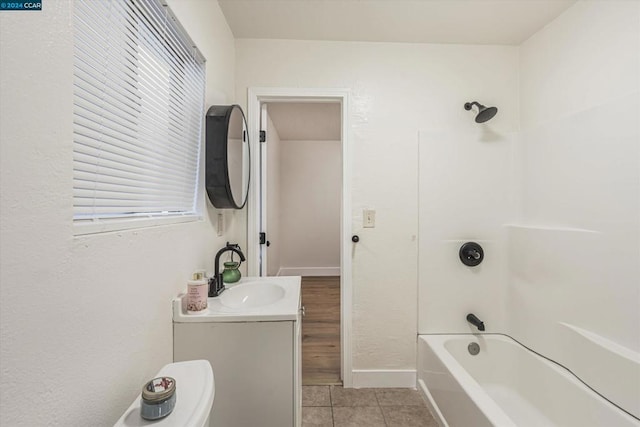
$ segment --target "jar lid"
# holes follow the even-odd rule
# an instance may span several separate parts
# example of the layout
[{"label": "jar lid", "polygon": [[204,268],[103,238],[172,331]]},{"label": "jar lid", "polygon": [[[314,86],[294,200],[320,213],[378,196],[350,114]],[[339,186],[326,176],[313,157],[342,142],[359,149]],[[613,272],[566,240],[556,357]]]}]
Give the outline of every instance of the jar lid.
[{"label": "jar lid", "polygon": [[240,265],[238,264],[240,263],[231,261],[229,262],[225,262],[223,263],[225,267],[234,268],[236,268]]},{"label": "jar lid", "polygon": [[174,378],[168,377],[157,377],[146,383],[142,390],[142,399],[148,402],[156,402],[163,401],[171,397],[175,393],[176,387],[176,382]]}]

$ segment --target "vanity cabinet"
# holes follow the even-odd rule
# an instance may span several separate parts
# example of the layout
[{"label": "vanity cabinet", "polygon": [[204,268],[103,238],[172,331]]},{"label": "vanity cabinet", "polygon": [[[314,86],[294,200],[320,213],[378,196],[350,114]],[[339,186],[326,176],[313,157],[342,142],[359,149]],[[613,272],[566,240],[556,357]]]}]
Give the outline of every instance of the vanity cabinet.
[{"label": "vanity cabinet", "polygon": [[[245,319],[239,317],[221,318],[214,315],[200,317],[174,316],[174,362],[201,359],[210,361],[214,373],[215,389],[214,401],[211,413],[211,425],[217,427],[299,427],[301,423],[301,326],[300,300],[298,295],[296,307],[289,318],[282,320],[283,315],[273,316],[276,320],[266,320],[269,316],[259,316],[253,320],[250,315]],[[180,385],[177,384],[177,398],[180,399]]]}]

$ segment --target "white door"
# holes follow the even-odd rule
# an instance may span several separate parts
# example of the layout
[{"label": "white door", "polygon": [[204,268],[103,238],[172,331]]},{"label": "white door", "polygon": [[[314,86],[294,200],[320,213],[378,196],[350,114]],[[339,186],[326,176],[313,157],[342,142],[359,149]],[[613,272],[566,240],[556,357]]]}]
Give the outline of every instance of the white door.
[{"label": "white door", "polygon": [[259,158],[259,213],[260,217],[259,222],[260,243],[259,248],[259,257],[260,261],[259,270],[259,276],[267,276],[268,260],[267,262],[269,244],[267,230],[267,163],[267,152],[268,134],[267,129],[268,125],[267,104],[263,102],[260,107],[260,125]]}]

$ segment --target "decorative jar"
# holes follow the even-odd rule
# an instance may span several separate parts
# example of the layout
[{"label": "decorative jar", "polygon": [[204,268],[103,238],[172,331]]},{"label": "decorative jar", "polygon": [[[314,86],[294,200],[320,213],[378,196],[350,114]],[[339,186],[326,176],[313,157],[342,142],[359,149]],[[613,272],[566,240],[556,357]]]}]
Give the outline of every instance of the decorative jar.
[{"label": "decorative jar", "polygon": [[234,283],[239,281],[241,277],[241,273],[239,270],[240,263],[231,261],[229,262],[224,262],[224,269],[222,273],[223,277],[223,283]]}]

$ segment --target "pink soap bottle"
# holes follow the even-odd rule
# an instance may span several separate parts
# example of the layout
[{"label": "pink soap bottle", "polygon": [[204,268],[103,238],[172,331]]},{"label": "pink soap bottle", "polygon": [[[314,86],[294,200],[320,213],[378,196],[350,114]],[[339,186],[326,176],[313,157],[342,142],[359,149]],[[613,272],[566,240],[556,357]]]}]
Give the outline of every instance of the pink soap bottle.
[{"label": "pink soap bottle", "polygon": [[187,284],[187,310],[188,314],[199,314],[205,312],[207,308],[208,288],[208,281],[202,275],[197,273],[198,274],[194,274],[194,280],[189,280]]}]

